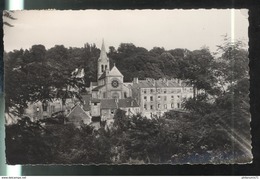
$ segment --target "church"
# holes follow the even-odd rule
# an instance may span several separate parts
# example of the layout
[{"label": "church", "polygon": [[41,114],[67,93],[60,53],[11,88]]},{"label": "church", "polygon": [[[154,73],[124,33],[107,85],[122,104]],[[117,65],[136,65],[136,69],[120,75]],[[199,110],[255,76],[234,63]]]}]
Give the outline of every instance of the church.
[{"label": "church", "polygon": [[102,121],[112,121],[114,116],[115,111],[118,109],[125,110],[127,115],[134,115],[140,112],[140,108],[136,100],[132,98],[132,83],[124,83],[124,77],[118,69],[115,63],[111,69],[109,59],[106,52],[104,41],[103,40],[101,49],[100,56],[97,61],[98,65],[97,66],[97,82],[90,82],[90,88],[89,92],[91,96],[90,102],[91,104],[91,109],[90,113],[92,117],[100,117]]}]

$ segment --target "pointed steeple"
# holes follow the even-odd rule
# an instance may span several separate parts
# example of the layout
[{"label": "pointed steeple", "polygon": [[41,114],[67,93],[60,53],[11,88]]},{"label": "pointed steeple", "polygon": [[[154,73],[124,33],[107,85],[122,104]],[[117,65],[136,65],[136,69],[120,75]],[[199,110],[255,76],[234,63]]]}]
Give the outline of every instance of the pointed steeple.
[{"label": "pointed steeple", "polygon": [[109,61],[109,57],[108,59],[107,54],[105,48],[104,39],[102,39],[102,44],[101,49],[100,56],[98,60],[98,68],[97,72],[98,70],[97,81],[101,75],[105,72],[110,70]]},{"label": "pointed steeple", "polygon": [[102,45],[99,59],[103,59],[101,60],[106,59],[107,61],[107,55],[104,42],[104,39],[102,39]]}]

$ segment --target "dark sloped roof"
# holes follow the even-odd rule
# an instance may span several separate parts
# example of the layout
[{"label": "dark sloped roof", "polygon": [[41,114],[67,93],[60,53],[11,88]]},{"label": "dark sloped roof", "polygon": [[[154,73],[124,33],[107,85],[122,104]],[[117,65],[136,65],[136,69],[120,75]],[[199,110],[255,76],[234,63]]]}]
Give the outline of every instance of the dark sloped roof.
[{"label": "dark sloped roof", "polygon": [[114,99],[102,99],[101,102],[101,109],[117,109],[117,107],[116,100]]},{"label": "dark sloped roof", "polygon": [[87,119],[90,119],[90,116],[86,114],[84,110],[78,105],[74,106],[74,107],[68,115],[69,122],[78,122],[83,121]]},{"label": "dark sloped roof", "polygon": [[93,91],[97,91],[106,85],[100,85],[102,86],[98,86],[91,90]]},{"label": "dark sloped roof", "polygon": [[98,80],[100,80],[106,77],[106,72],[105,70],[101,76],[100,76]]},{"label": "dark sloped roof", "polygon": [[120,108],[126,108],[135,107],[139,107],[139,106],[135,100],[131,98],[126,98],[128,99],[119,99],[118,106]]},{"label": "dark sloped roof", "polygon": [[98,103],[102,100],[96,98],[92,98],[91,101],[91,103]]}]

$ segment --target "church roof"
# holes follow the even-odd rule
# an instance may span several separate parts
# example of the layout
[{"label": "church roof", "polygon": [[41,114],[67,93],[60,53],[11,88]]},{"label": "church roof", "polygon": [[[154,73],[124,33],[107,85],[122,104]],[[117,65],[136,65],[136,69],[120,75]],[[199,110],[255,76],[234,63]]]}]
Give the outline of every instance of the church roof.
[{"label": "church roof", "polygon": [[117,104],[115,99],[102,99],[101,102],[101,109],[117,109]]},{"label": "church roof", "polygon": [[121,108],[126,108],[135,107],[139,107],[139,106],[136,101],[137,100],[135,100],[131,98],[127,98],[125,99],[119,99],[118,103],[118,107]]},{"label": "church roof", "polygon": [[106,72],[105,70],[101,76],[100,76],[98,80],[100,80],[106,77]]},{"label": "church roof", "polygon": [[98,90],[105,86],[106,85],[102,85],[100,86],[95,87],[92,91],[100,91]]},{"label": "church roof", "polygon": [[123,76],[121,72],[119,71],[115,65],[114,65],[112,69],[110,70],[109,75],[110,76]]}]

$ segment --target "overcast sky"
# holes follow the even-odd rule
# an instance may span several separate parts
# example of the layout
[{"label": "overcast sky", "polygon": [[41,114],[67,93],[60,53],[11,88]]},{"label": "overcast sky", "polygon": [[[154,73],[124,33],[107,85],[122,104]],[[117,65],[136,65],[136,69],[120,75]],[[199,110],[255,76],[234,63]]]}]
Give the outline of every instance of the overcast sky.
[{"label": "overcast sky", "polygon": [[154,47],[163,47],[167,50],[177,48],[186,48],[190,50],[200,49],[203,46],[208,46],[211,51],[216,51],[216,45],[222,44],[223,40],[222,36],[226,34],[237,39],[242,39],[246,44],[248,41],[248,10],[233,10],[233,14],[230,10],[200,10],[123,10],[119,11],[111,10],[100,10],[68,11],[45,10],[37,11],[17,11],[12,14],[18,20],[9,20],[7,21],[15,27],[4,26],[4,45],[6,51],[23,48],[28,49],[35,44],[42,44],[48,49],[56,45],[63,45],[67,47],[83,47],[85,43],[95,43],[100,49],[102,40],[104,37],[106,47],[111,46],[118,47],[120,43],[132,43],[138,46],[144,47],[149,50]]}]

